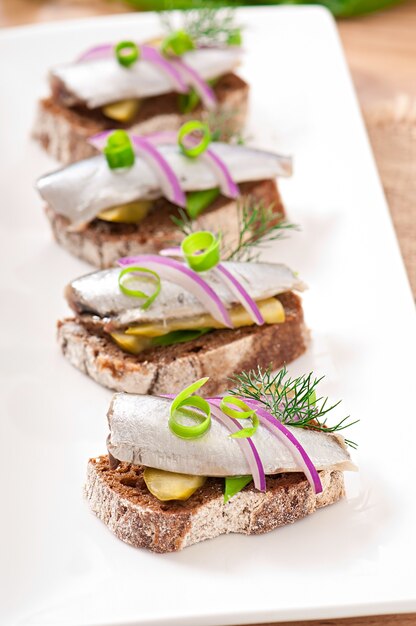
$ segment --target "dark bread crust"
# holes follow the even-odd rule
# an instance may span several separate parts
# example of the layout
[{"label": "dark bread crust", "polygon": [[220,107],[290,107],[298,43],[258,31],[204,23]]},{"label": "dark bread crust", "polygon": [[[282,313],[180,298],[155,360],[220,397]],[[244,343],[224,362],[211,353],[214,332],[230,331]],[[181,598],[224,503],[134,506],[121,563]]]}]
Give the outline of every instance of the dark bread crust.
[{"label": "dark bread crust", "polygon": [[301,299],[293,293],[289,292],[278,296],[285,309],[286,319],[284,323],[270,325],[245,327],[231,330],[227,329],[214,331],[186,343],[150,349],[136,356],[124,352],[107,336],[97,334],[84,326],[81,318],[58,321],[58,342],[66,358],[76,367],[101,384],[117,391],[155,395],[176,393],[199,378],[209,376],[209,380],[200,391],[206,395],[214,395],[225,391],[230,385],[229,377],[236,373],[259,366],[279,368],[303,354],[308,346],[309,334],[304,323]]},{"label": "dark bread crust", "polygon": [[[180,217],[177,207],[164,199],[159,199],[141,224],[117,224],[95,219],[80,232],[70,231],[68,219],[56,213],[49,207],[44,208],[56,241],[74,255],[101,269],[114,265],[119,257],[147,253],[154,253],[183,240],[183,235],[176,227],[170,216]],[[238,226],[239,220],[236,202],[221,196],[195,221],[196,227],[217,232],[220,227],[224,235],[223,240],[227,246],[231,246],[238,235]],[[263,202],[264,206],[273,206],[277,221],[284,216],[284,209],[275,180],[242,183],[239,187],[243,198],[251,198],[254,203]]]},{"label": "dark bread crust", "polygon": [[[135,120],[126,124],[120,123],[108,118],[98,109],[90,110],[83,106],[67,107],[59,102],[59,90],[55,87],[55,94],[39,102],[37,117],[32,133],[34,137],[51,156],[64,163],[70,163],[96,154],[96,150],[86,142],[87,138],[102,131],[115,128],[123,128],[141,134],[165,130],[177,130],[187,119],[204,119],[209,121],[209,114],[199,106],[189,115],[180,114],[177,103],[178,94],[172,93],[145,99],[142,102]],[[218,110],[215,115],[221,136],[225,140],[242,129],[244,125],[248,106],[248,95],[249,89],[248,84],[233,72],[220,77],[214,89],[218,102]]]},{"label": "dark bread crust", "polygon": [[273,477],[266,477],[266,493],[255,491],[252,483],[224,505],[223,498],[223,479],[211,478],[185,502],[161,502],[149,493],[143,480],[143,467],[122,463],[114,470],[110,469],[107,455],[89,461],[85,494],[93,512],[101,519],[118,538],[135,547],[140,547],[161,553],[176,551],[195,543],[227,533],[262,534],[284,525],[294,522],[312,513],[317,509],[335,502],[345,495],[343,473],[335,470],[326,470],[319,473],[324,489],[322,494],[315,495],[303,474],[298,473],[277,475]]}]

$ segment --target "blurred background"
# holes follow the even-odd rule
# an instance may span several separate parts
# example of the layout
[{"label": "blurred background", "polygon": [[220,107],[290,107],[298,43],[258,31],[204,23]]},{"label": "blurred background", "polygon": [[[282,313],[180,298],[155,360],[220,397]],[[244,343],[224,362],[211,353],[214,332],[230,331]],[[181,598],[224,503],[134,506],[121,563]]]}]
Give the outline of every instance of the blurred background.
[{"label": "blurred background", "polygon": [[[165,10],[204,7],[208,4],[206,0],[48,0],[2,0],[0,4],[4,21],[25,21],[25,14],[34,16],[38,14],[50,15],[55,14],[59,20],[59,13],[64,10],[76,13],[81,11],[87,14],[93,11],[98,11],[110,13],[126,10],[126,7],[137,10]],[[210,0],[210,6],[225,6],[279,4],[320,4],[326,7],[337,17],[352,17],[382,10],[392,5],[398,4],[401,0],[327,0],[303,2],[299,0],[264,0],[260,1],[252,0]]]},{"label": "blurred background", "polygon": [[[413,290],[416,296],[416,0],[323,0],[307,4],[321,4],[327,7],[335,16],[342,41],[386,194]],[[207,5],[205,0],[0,0],[0,28],[57,20],[148,10],[183,9]],[[297,0],[279,2],[275,0],[228,2],[221,0],[213,0],[208,5],[268,4],[303,4]]]}]

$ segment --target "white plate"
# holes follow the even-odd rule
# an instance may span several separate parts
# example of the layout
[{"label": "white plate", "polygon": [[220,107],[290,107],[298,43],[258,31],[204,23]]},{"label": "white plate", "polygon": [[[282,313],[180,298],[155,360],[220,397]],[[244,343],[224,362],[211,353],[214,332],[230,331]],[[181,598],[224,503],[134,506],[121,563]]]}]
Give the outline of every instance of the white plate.
[{"label": "white plate", "polygon": [[258,537],[229,536],[194,546],[180,553],[161,556],[128,547],[114,537],[89,511],[81,496],[87,458],[105,452],[106,413],[111,394],[69,366],[59,353],[54,340],[55,320],[67,311],[61,293],[66,282],[89,269],[54,244],[32,185],[35,178],[55,165],[28,139],[37,97],[45,86],[45,74],[52,63],[71,59],[84,48],[101,41],[147,37],[159,28],[154,15],[131,15],[8,30],[0,34],[1,198],[0,231],[2,322],[0,327],[2,387],[1,432],[2,514],[0,524],[1,581],[0,623],[10,625],[213,625],[416,611],[416,516],[414,443],[416,436],[414,399],[416,342],[413,303],[386,206],[332,18],[323,10],[315,8],[270,8],[241,11],[241,21],[247,24],[246,43],[248,52],[242,71],[252,85],[251,127],[257,143],[295,154],[295,176],[281,185],[291,219],[302,225],[302,232],[277,245],[269,255],[293,265],[311,286],[304,303],[314,340],[311,350],[291,368],[327,373],[323,391],[344,400],[343,410],[362,422],[352,435],[359,440],[360,475],[348,476],[348,499],[292,526]]}]

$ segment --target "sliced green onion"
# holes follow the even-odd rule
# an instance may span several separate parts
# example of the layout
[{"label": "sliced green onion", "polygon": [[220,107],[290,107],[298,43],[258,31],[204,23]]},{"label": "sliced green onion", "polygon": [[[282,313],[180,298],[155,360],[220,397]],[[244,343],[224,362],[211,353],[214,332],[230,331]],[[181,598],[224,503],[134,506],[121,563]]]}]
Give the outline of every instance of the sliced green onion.
[{"label": "sliced green onion", "polygon": [[[159,275],[155,271],[145,268],[137,266],[132,266],[121,270],[118,279],[119,288],[125,295],[140,298],[144,298],[145,300],[141,306],[142,309],[148,309],[160,292],[161,288],[161,280]],[[126,283],[132,282],[136,273],[144,273],[151,276],[155,283],[155,288],[153,293],[149,295],[140,290],[129,288]]]},{"label": "sliced green onion", "polygon": [[213,189],[204,190],[200,191],[190,192],[186,194],[186,209],[188,214],[191,219],[195,219],[209,206],[219,197],[220,193],[220,188],[211,188]]},{"label": "sliced green onion", "polygon": [[[197,120],[193,120],[183,124],[178,133],[178,143],[180,148],[185,155],[191,158],[195,158],[202,154],[209,146],[211,139],[210,131],[207,125]],[[202,134],[200,141],[196,145],[193,140],[191,145],[186,145],[185,141],[188,136],[197,132]]]},{"label": "sliced green onion", "polygon": [[[259,419],[255,410],[250,408],[244,401],[237,397],[230,395],[222,398],[221,400],[220,407],[223,412],[230,417],[237,420],[246,419],[251,419],[253,426],[241,429],[238,432],[228,435],[233,438],[247,438],[254,435],[259,425]],[[238,410],[234,409],[233,406],[238,407]]]},{"label": "sliced green onion", "polygon": [[235,495],[239,492],[248,484],[254,479],[250,474],[246,476],[238,476],[226,477],[225,480],[224,499],[224,503],[227,503],[230,498]]},{"label": "sliced green onion", "polygon": [[161,48],[163,54],[167,55],[172,54],[177,56],[181,56],[187,51],[195,49],[195,44],[193,40],[189,34],[186,31],[180,30],[169,35],[162,41]]},{"label": "sliced green onion", "polygon": [[195,271],[200,272],[207,271],[216,266],[220,261],[220,246],[221,238],[214,235],[208,231],[198,231],[187,236],[183,241],[181,245],[182,252],[189,266]]},{"label": "sliced green onion", "polygon": [[[195,383],[188,386],[175,397],[170,407],[170,411],[169,426],[172,432],[177,436],[184,439],[195,439],[200,437],[209,430],[211,423],[211,409],[209,404],[206,400],[199,396],[191,395],[208,381],[208,377],[197,380]],[[184,424],[178,420],[179,409],[182,409],[182,414],[192,418],[196,424],[188,425]],[[189,411],[187,407],[192,407],[197,408],[200,412]]]},{"label": "sliced green onion", "polygon": [[242,43],[242,39],[241,30],[239,29],[235,29],[229,33],[227,40],[227,44],[231,46],[235,45],[236,46],[240,46]]},{"label": "sliced green onion", "polygon": [[199,329],[179,330],[169,332],[167,334],[152,338],[152,346],[167,346],[186,342],[191,341],[198,338],[203,335],[207,333],[212,329],[209,328],[203,328]]},{"label": "sliced green onion", "polygon": [[114,49],[116,58],[120,65],[125,67],[129,67],[135,63],[139,59],[140,53],[138,46],[134,42],[130,41],[121,41],[116,45]]},{"label": "sliced green onion", "polygon": [[126,131],[122,130],[116,130],[108,136],[107,143],[103,150],[108,164],[111,169],[130,167],[135,163],[135,155],[130,138]]}]

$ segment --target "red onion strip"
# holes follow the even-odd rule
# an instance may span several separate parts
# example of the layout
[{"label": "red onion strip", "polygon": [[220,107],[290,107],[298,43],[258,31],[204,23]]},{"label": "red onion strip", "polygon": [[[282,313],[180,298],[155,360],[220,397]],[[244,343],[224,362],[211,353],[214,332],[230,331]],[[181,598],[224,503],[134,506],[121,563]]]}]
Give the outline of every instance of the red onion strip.
[{"label": "red onion strip", "polygon": [[178,178],[170,165],[160,152],[146,139],[135,135],[131,135],[131,139],[134,145],[140,152],[154,171],[164,194],[172,203],[184,208],[186,207],[186,197],[182,189]]},{"label": "red onion strip", "polygon": [[91,60],[95,60],[101,58],[106,58],[110,57],[115,47],[111,44],[102,44],[89,49],[80,56],[75,62],[78,63]]},{"label": "red onion strip", "polygon": [[[265,323],[262,315],[255,301],[248,293],[241,284],[223,264],[219,264],[211,270],[215,272],[233,294],[249,314],[254,323],[261,325]],[[171,248],[162,249],[159,254],[165,257],[179,257],[183,256],[180,246]]]},{"label": "red onion strip", "polygon": [[302,469],[316,494],[321,493],[323,489],[319,474],[305,450],[290,430],[263,408],[259,407],[258,403],[245,398],[244,400],[249,406],[251,405],[256,411],[261,423],[271,431],[289,450],[295,460]]},{"label": "red onion strip", "polygon": [[239,188],[232,178],[230,172],[222,159],[209,147],[200,157],[207,162],[210,167],[215,173],[222,193],[227,197],[234,199],[240,196]]},{"label": "red onion strip", "polygon": [[[223,195],[234,199],[240,196],[240,192],[238,186],[233,180],[227,167],[223,161],[215,152],[212,148],[209,148],[197,158],[204,159],[209,167],[213,170],[216,176]],[[146,139],[157,145],[166,144],[175,144],[177,141],[177,133],[173,131],[162,131],[147,135]]]},{"label": "red onion strip", "polygon": [[263,317],[255,301],[248,293],[241,284],[223,264],[220,263],[212,270],[217,273],[229,289],[239,301],[248,313],[253,321],[258,325],[263,325],[265,322]]},{"label": "red onion strip", "polygon": [[138,255],[140,256],[125,257],[118,260],[118,264],[122,267],[133,265],[138,265],[156,271],[163,278],[181,286],[195,296],[206,308],[213,317],[226,327],[232,328],[233,325],[227,310],[213,289],[195,272],[182,263],[170,258],[166,258],[156,255]]},{"label": "red onion strip", "polygon": [[[157,49],[147,45],[138,45],[140,55],[138,61],[143,60],[158,66],[170,79],[175,90],[180,93],[186,93],[190,90],[187,82],[182,78],[182,74],[174,64],[163,56]],[[111,58],[114,54],[114,44],[104,44],[88,50],[77,59],[76,63],[104,58]]]},{"label": "red onion strip", "polygon": [[173,65],[175,65],[183,79],[195,89],[205,107],[209,110],[215,110],[217,107],[217,99],[213,90],[203,79],[198,72],[180,58],[176,58],[171,61]]},{"label": "red onion strip", "polygon": [[180,93],[186,93],[189,91],[189,87],[183,79],[181,74],[172,62],[166,59],[157,49],[147,45],[140,45],[140,55],[139,60],[141,59],[147,61],[156,65],[172,80],[175,90]]},{"label": "red onion strip", "polygon": [[[179,180],[170,165],[159,151],[146,139],[133,135],[129,136],[135,148],[146,161],[153,170],[164,194],[172,203],[182,207],[186,207],[186,198],[184,193],[181,188]],[[89,138],[88,142],[100,151],[104,149],[108,136],[114,131],[108,130],[97,134]]]},{"label": "red onion strip", "polygon": [[[251,438],[235,438],[245,456],[251,472],[255,487],[261,491],[266,491],[266,483],[263,465],[257,450]],[[242,426],[235,420],[223,413],[219,407],[219,401],[209,399],[212,415],[219,421],[232,433],[237,432],[242,429]]]}]

